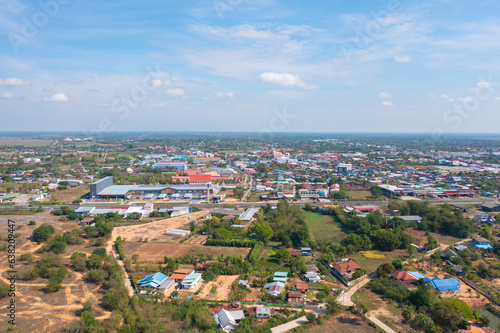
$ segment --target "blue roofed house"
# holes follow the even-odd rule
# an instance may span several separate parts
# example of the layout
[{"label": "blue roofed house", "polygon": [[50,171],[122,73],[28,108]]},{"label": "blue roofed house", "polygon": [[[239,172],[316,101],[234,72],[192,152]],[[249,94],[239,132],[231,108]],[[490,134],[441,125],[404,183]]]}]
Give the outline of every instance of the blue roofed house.
[{"label": "blue roofed house", "polygon": [[160,272],[156,272],[158,273],[151,274],[146,276],[140,280],[137,284],[137,286],[142,287],[157,289],[164,281],[168,279],[168,276]]},{"label": "blue roofed house", "polygon": [[481,237],[473,237],[471,243],[473,246],[479,250],[488,250],[492,249],[492,247],[490,243],[490,241],[485,238]]},{"label": "blue roofed house", "polygon": [[418,272],[414,271],[410,271],[409,274],[416,278],[418,280],[422,279],[423,280],[427,283],[431,281],[429,278]]},{"label": "blue roofed house", "polygon": [[311,256],[312,254],[312,249],[309,247],[301,247],[302,255],[305,256]]},{"label": "blue roofed house", "polygon": [[435,289],[437,289],[441,294],[458,293],[461,285],[459,280],[457,279],[440,279],[436,277],[430,281],[430,285]]},{"label": "blue roofed house", "polygon": [[287,281],[288,272],[280,272],[276,271],[274,274],[273,281],[277,281],[281,282],[286,283]]}]

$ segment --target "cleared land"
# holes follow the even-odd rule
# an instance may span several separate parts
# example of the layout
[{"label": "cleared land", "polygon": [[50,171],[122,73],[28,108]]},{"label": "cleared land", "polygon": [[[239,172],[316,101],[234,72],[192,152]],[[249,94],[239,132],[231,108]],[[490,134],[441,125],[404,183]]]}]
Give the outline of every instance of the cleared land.
[{"label": "cleared land", "polygon": [[306,212],[306,223],[311,234],[313,238],[316,242],[321,241],[332,241],[335,243],[339,244],[341,240],[347,237],[347,233],[343,231],[341,225],[337,222],[333,220],[332,216],[328,215],[323,215],[318,213],[312,212]]},{"label": "cleared land", "polygon": [[79,187],[72,188],[65,190],[60,191],[56,191],[52,193],[52,196],[54,200],[60,203],[71,203],[75,200],[81,200],[81,197],[89,193],[89,187],[87,186],[77,186]]},{"label": "cleared land", "polygon": [[[203,288],[199,295],[196,296],[197,299],[218,300],[223,301],[229,301],[229,295],[231,291],[231,287],[234,282],[240,275],[221,275],[214,280],[207,283],[201,288]],[[211,292],[214,286],[215,288],[216,286],[215,293]]]},{"label": "cleared land", "polygon": [[381,299],[380,296],[374,293],[370,290],[366,288],[362,288],[352,296],[352,301],[356,303],[359,295],[359,302],[365,304],[369,310],[371,315],[375,317],[391,328],[397,332],[404,331],[405,325],[403,318],[401,314],[401,309],[398,307]]},{"label": "cleared land", "polygon": [[119,227],[115,228],[116,232],[116,236],[120,236],[127,241],[141,241],[147,239],[150,241],[160,241],[164,240],[166,241],[171,240],[171,237],[166,236],[166,231],[179,228],[193,221],[210,212],[210,210],[205,210],[191,214],[162,220],[145,224],[133,226]]},{"label": "cleared land", "polygon": [[37,147],[50,145],[53,141],[54,140],[42,139],[31,139],[27,138],[11,137],[0,137],[0,147],[3,146],[17,146],[21,145],[27,147]]},{"label": "cleared land", "polygon": [[176,244],[156,242],[146,243],[124,241],[123,246],[124,252],[127,257],[137,254],[139,255],[139,261],[143,262],[150,261],[158,262],[159,261],[163,261],[164,256],[171,257],[181,257],[187,255],[197,255],[201,253],[206,256],[209,255],[216,257],[222,254],[228,257],[228,255],[246,257],[251,249],[249,248],[221,247],[215,247],[190,244]]},{"label": "cleared land", "polygon": [[378,254],[384,254],[385,258],[381,259],[367,258],[366,256],[359,252],[349,256],[349,257],[355,261],[364,269],[369,273],[375,271],[380,265],[384,263],[391,262],[396,259],[400,258],[401,259],[406,259],[408,252],[407,250],[395,250],[391,252],[375,252]]},{"label": "cleared land", "polygon": [[348,198],[357,199],[362,199],[373,198],[370,191],[364,190],[348,190],[347,193]]},{"label": "cleared land", "polygon": [[326,332],[347,333],[366,333],[377,332],[374,328],[370,326],[360,318],[348,313],[343,313],[329,318],[325,320],[324,324],[320,326],[316,325],[304,330],[304,332],[311,333],[322,333]]},{"label": "cleared land", "polygon": [[[439,243],[442,245],[452,245],[461,240],[459,237],[447,236],[442,235],[434,233],[430,233],[430,235],[434,237],[437,241]],[[423,231],[415,229],[408,229],[404,232],[417,238],[418,239],[427,240],[427,238],[425,235],[425,231]]]}]

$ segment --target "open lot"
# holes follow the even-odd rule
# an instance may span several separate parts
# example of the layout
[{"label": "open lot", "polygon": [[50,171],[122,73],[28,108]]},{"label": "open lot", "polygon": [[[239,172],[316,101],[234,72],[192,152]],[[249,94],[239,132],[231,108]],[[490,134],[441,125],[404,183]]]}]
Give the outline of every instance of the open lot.
[{"label": "open lot", "polygon": [[17,146],[21,145],[27,147],[38,147],[50,145],[53,141],[54,140],[42,139],[23,138],[21,137],[0,137],[0,147],[3,146]]},{"label": "open lot", "polygon": [[366,333],[377,332],[374,328],[370,326],[360,318],[352,314],[346,312],[331,317],[325,320],[324,324],[319,326],[315,325],[303,331],[309,333],[322,333],[326,332],[347,333]]},{"label": "open lot", "polygon": [[366,190],[348,190],[347,193],[348,198],[357,199],[361,199],[372,198],[371,192]]},{"label": "open lot", "polygon": [[[442,245],[452,245],[461,240],[460,238],[451,236],[446,236],[434,233],[430,233],[430,235],[434,237],[437,241],[439,243]],[[408,229],[404,231],[405,233],[413,236],[418,239],[426,240],[425,232],[415,229]]]},{"label": "open lot", "polygon": [[[229,300],[229,295],[231,291],[231,287],[234,282],[240,275],[220,275],[214,280],[209,282],[202,286],[202,291],[195,297],[198,299],[214,300],[227,301]],[[215,293],[211,292],[213,287],[216,287]]]},{"label": "open lot", "polygon": [[374,293],[370,290],[366,288],[362,288],[353,295],[352,300],[355,304],[359,298],[359,302],[365,304],[369,310],[371,315],[375,317],[390,327],[397,332],[404,331],[405,325],[404,320],[401,314],[401,309],[395,305],[385,301],[380,298],[380,296]]},{"label": "open lot", "polygon": [[192,255],[196,256],[201,253],[206,256],[209,255],[216,257],[222,254],[228,257],[228,255],[246,257],[251,249],[249,248],[221,247],[217,247],[189,244],[177,244],[157,242],[151,242],[145,243],[124,241],[123,246],[124,252],[127,257],[131,256],[135,253],[139,255],[139,261],[143,262],[150,261],[163,261],[164,256],[171,257],[181,257],[187,255]]},{"label": "open lot", "polygon": [[349,256],[349,257],[355,261],[364,269],[369,273],[374,272],[380,265],[384,263],[391,262],[396,259],[401,258],[401,259],[405,258],[408,254],[407,250],[395,250],[391,252],[376,252],[379,254],[384,254],[386,258],[380,259],[367,258],[366,256],[359,252]]},{"label": "open lot", "polygon": [[87,186],[77,186],[79,187],[70,188],[66,190],[52,192],[52,198],[56,201],[60,203],[71,203],[75,200],[79,200],[83,199],[81,197],[89,193],[89,187]]},{"label": "open lot", "polygon": [[210,210],[205,210],[191,214],[172,218],[171,218],[145,224],[132,226],[120,227],[115,228],[116,232],[116,236],[121,236],[123,240],[130,241],[141,241],[147,239],[150,241],[166,241],[171,240],[171,237],[166,236],[166,231],[179,228],[193,221],[210,212]]},{"label": "open lot", "polygon": [[339,244],[341,240],[347,237],[347,233],[343,231],[341,225],[333,220],[332,216],[328,215],[323,215],[318,213],[312,212],[306,212],[306,223],[310,232],[311,232],[312,236],[315,241],[332,241]]}]

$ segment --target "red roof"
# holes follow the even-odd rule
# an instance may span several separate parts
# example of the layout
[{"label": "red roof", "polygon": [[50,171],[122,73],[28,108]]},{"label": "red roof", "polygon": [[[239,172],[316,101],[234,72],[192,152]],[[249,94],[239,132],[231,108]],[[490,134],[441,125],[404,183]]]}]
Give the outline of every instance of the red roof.
[{"label": "red roof", "polygon": [[395,271],[392,272],[391,276],[397,281],[402,283],[402,282],[406,283],[411,282],[417,280],[417,279],[410,274],[408,272],[395,270]]},{"label": "red roof", "polygon": [[352,260],[350,260],[343,262],[335,263],[331,265],[333,269],[334,269],[340,274],[342,274],[354,272],[361,268],[361,266]]},{"label": "red roof", "polygon": [[212,180],[212,175],[210,174],[191,174],[193,175],[189,175],[189,181],[192,182],[211,182]]},{"label": "red roof", "polygon": [[428,241],[423,240],[421,241],[416,241],[411,244],[413,244],[419,247],[425,246],[428,242]]}]

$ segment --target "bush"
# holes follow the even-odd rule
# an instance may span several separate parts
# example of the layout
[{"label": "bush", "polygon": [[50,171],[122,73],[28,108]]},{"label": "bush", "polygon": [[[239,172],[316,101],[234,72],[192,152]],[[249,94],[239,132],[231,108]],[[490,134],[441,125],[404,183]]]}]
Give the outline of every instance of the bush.
[{"label": "bush", "polygon": [[119,255],[121,260],[124,260],[125,258],[125,256],[122,247],[122,241],[121,236],[118,236],[116,240],[115,246],[116,244],[117,251]]},{"label": "bush", "polygon": [[30,264],[32,264],[34,260],[33,254],[30,252],[26,253],[23,253],[20,257],[21,262],[22,261],[26,261]]},{"label": "bush", "polygon": [[37,224],[35,223],[37,222],[32,220],[30,221],[29,221],[28,225],[31,225],[29,226],[34,225]]},{"label": "bush", "polygon": [[0,299],[3,298],[7,297],[9,293],[10,289],[10,287],[6,284],[1,284],[0,287]]},{"label": "bush", "polygon": [[49,238],[54,232],[54,228],[51,226],[47,224],[43,224],[37,228],[33,230],[33,237],[36,242],[43,242],[49,239]]}]

